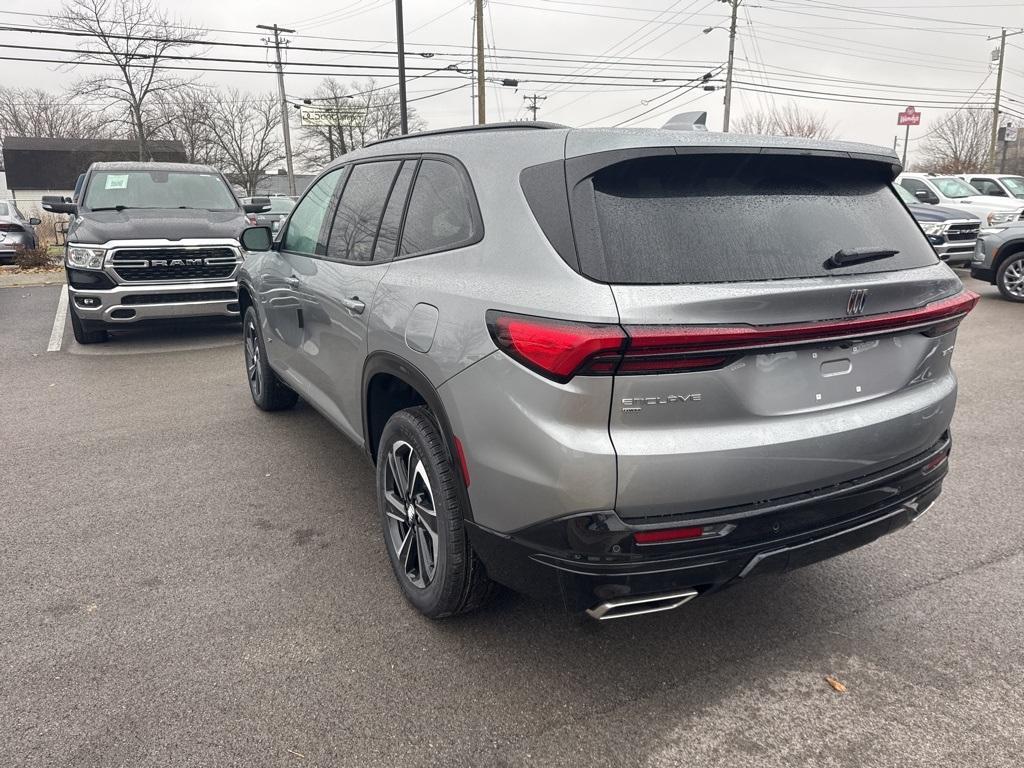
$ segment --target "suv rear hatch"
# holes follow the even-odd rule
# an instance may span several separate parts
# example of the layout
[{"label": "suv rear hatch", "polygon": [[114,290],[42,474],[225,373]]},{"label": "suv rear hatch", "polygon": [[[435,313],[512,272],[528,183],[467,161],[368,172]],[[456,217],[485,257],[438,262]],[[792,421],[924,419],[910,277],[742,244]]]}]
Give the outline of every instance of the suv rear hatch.
[{"label": "suv rear hatch", "polygon": [[[619,465],[616,509],[623,518],[660,518],[716,510],[816,490],[870,474],[925,451],[946,433],[954,410],[956,383],[949,364],[957,323],[976,300],[937,259],[923,234],[889,185],[896,171],[893,158],[835,151],[704,146],[632,149],[573,157],[570,140],[566,165],[568,198],[580,273],[610,285],[629,344],[616,369],[609,426]],[[852,260],[837,266],[831,258],[842,251]]]}]

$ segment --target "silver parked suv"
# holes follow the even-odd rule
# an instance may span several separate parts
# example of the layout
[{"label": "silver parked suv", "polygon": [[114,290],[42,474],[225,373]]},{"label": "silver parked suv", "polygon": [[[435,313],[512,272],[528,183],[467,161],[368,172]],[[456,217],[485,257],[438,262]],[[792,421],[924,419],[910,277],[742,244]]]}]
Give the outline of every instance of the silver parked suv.
[{"label": "silver parked suv", "polygon": [[900,169],[892,151],[867,145],[674,130],[578,130],[538,122],[421,133],[380,142],[342,157],[311,185],[272,244],[268,228],[250,228],[241,238],[248,253],[240,274],[246,366],[253,400],[264,410],[288,409],[300,395],[366,450],[376,465],[379,514],[390,560],[407,599],[429,617],[448,616],[480,606],[497,582],[606,619],[671,608],[752,575],[794,568],[862,545],[913,521],[936,500],[946,471],[957,383],[950,366],[958,324],[978,300],[937,257],[890,184]]}]

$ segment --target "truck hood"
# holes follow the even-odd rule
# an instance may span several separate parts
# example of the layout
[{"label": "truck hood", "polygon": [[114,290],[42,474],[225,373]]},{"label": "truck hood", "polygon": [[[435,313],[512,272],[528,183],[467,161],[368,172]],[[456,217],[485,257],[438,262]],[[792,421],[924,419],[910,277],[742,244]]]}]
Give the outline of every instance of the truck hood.
[{"label": "truck hood", "polygon": [[127,209],[122,211],[81,211],[74,221],[68,235],[69,242],[100,244],[115,240],[177,240],[199,238],[237,239],[242,229],[248,224],[242,211],[211,211],[192,209]]},{"label": "truck hood", "polygon": [[1024,209],[1024,200],[1012,199],[1002,197],[983,195],[966,197],[962,200],[973,204],[986,206],[993,210],[1019,210]]},{"label": "truck hood", "polygon": [[942,222],[952,220],[981,220],[977,216],[965,210],[946,206],[941,206],[926,204],[912,204],[908,206],[914,218],[921,222]]}]

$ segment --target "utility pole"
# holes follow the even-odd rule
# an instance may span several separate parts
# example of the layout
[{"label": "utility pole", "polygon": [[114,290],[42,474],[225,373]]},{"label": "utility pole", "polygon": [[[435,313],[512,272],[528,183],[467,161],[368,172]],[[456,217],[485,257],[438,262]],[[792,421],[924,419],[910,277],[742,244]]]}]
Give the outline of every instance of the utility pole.
[{"label": "utility pole", "polygon": [[537,121],[537,114],[539,107],[537,102],[540,101],[546,100],[547,96],[541,96],[537,94],[530,95],[524,95],[523,97],[525,101],[530,103],[525,108],[532,113],[532,121]]},{"label": "utility pole", "polygon": [[483,0],[475,0],[477,84],[477,124],[484,125],[486,121],[485,86],[484,71],[484,33]]},{"label": "utility pole", "polygon": [[408,124],[407,101],[405,70],[404,24],[402,0],[396,0],[396,20],[399,88],[400,110],[400,125],[401,135],[408,134]]},{"label": "utility pole", "polygon": [[[1000,43],[998,59],[997,80],[995,94],[990,144],[988,157],[989,167],[994,169],[995,165],[996,145],[1000,114],[1002,82],[1007,37],[1024,33],[1024,30],[1008,33],[1004,26],[999,37]],[[997,39],[996,37],[989,37],[989,41]]]},{"label": "utility pole", "polygon": [[[282,44],[281,33],[294,33],[296,30],[281,28],[276,23],[272,26],[262,25],[257,25],[258,29],[273,31],[273,43],[275,50],[275,63],[277,74],[283,133],[285,148],[289,195],[294,197],[296,193],[290,135],[289,114],[287,108],[283,74],[283,66],[281,54],[281,48]],[[265,42],[271,42],[268,38]]]},{"label": "utility pole", "polygon": [[732,94],[733,74],[734,56],[738,9],[741,0],[721,0],[731,5],[731,21],[729,31],[729,47],[727,65],[727,73],[725,89],[724,118],[723,123],[723,132],[729,132]]}]

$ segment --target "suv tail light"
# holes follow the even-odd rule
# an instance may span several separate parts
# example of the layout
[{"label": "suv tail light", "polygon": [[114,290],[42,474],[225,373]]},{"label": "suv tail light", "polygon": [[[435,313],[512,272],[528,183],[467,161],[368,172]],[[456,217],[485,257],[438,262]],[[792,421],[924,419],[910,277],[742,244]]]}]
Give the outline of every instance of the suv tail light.
[{"label": "suv tail light", "polygon": [[657,374],[715,369],[751,352],[847,339],[856,339],[915,330],[928,335],[937,335],[954,330],[981,298],[967,289],[957,294],[919,308],[840,320],[760,326],[622,326],[614,324],[591,324],[526,316],[489,310],[487,314],[488,327],[497,347],[532,370],[564,384],[576,375]]},{"label": "suv tail light", "polygon": [[23,232],[25,231],[20,225],[12,223],[0,223],[0,231],[5,232]]}]

